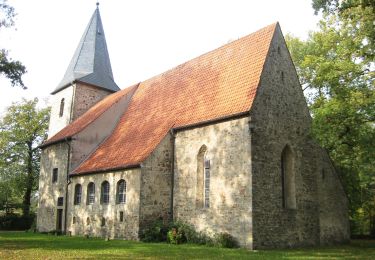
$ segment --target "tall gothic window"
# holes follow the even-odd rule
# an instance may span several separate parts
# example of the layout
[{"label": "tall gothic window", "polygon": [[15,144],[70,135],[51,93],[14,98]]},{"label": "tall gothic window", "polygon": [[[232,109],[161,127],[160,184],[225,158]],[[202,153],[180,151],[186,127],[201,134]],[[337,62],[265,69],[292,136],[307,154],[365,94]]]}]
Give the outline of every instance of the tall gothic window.
[{"label": "tall gothic window", "polygon": [[55,183],[58,181],[58,168],[53,168],[52,175],[52,182]]},{"label": "tall gothic window", "polygon": [[79,205],[81,202],[82,192],[82,188],[81,184],[76,184],[75,186],[74,201],[74,205]]},{"label": "tall gothic window", "polygon": [[109,202],[109,195],[110,185],[108,181],[104,181],[101,186],[101,204],[108,204]]},{"label": "tall gothic window", "polygon": [[209,208],[210,200],[210,160],[209,161],[206,155],[207,153],[207,148],[204,144],[199,150],[198,152],[197,159],[197,170],[196,181],[197,179],[196,188],[196,207],[199,208]]},{"label": "tall gothic window", "polygon": [[293,154],[291,148],[287,145],[286,145],[282,152],[281,157],[281,173],[282,177],[283,207],[289,209],[296,209],[296,195],[295,178],[294,163],[294,159]]},{"label": "tall gothic window", "polygon": [[60,117],[62,117],[64,112],[65,100],[66,99],[62,98],[60,104],[59,118]]},{"label": "tall gothic window", "polygon": [[117,186],[117,198],[116,200],[118,204],[122,204],[126,203],[126,184],[125,180],[121,179],[123,180],[118,181]]},{"label": "tall gothic window", "polygon": [[204,160],[204,206],[205,208],[209,208],[210,200],[210,164],[210,160],[205,157]]},{"label": "tall gothic window", "polygon": [[95,184],[92,182],[90,182],[87,187],[87,204],[94,204],[95,200]]}]

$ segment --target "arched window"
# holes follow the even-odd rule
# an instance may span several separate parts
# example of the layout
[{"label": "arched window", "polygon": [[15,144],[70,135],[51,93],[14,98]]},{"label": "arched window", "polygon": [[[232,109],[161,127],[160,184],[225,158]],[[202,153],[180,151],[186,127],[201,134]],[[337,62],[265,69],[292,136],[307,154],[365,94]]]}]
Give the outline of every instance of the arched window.
[{"label": "arched window", "polygon": [[110,185],[108,181],[104,181],[101,186],[101,204],[108,204],[109,202],[109,195]]},{"label": "arched window", "polygon": [[126,184],[125,180],[121,179],[123,180],[119,180],[117,184],[117,198],[116,200],[118,204],[122,204],[126,203]]},{"label": "arched window", "polygon": [[74,201],[74,205],[79,205],[81,202],[82,190],[82,186],[80,184],[76,184],[75,186]]},{"label": "arched window", "polygon": [[87,225],[90,225],[90,219],[91,218],[87,217],[86,222]]},{"label": "arched window", "polygon": [[60,104],[59,118],[60,117],[62,117],[64,112],[65,99],[63,98],[62,97]]},{"label": "arched window", "polygon": [[204,144],[199,150],[197,157],[197,174],[196,197],[196,206],[199,208],[208,208],[210,204],[210,160],[206,157],[207,148]]},{"label": "arched window", "polygon": [[293,154],[291,149],[287,144],[283,150],[281,156],[281,167],[282,181],[283,203],[283,207],[289,209],[296,209],[296,195],[295,180],[294,161]]},{"label": "arched window", "polygon": [[87,204],[94,204],[95,200],[95,184],[92,182],[90,182],[87,187]]},{"label": "arched window", "polygon": [[101,226],[105,226],[106,222],[106,219],[103,217],[102,216],[101,222]]}]

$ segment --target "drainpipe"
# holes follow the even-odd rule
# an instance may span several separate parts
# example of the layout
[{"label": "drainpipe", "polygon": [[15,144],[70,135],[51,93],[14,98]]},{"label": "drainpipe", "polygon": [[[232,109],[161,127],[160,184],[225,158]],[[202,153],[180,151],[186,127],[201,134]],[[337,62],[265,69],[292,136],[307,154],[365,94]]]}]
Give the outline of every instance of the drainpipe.
[{"label": "drainpipe", "polygon": [[174,219],[173,205],[174,195],[174,165],[175,147],[175,133],[173,129],[173,127],[170,131],[171,137],[172,148],[171,155],[172,153],[171,166],[171,196],[170,207],[170,211],[171,221],[175,220]]},{"label": "drainpipe", "polygon": [[67,217],[68,199],[68,187],[71,182],[69,177],[70,159],[71,150],[71,146],[67,138],[64,139],[64,140],[68,147],[68,155],[67,162],[66,179],[65,196],[65,201],[64,226],[64,232],[66,235],[67,229]]}]

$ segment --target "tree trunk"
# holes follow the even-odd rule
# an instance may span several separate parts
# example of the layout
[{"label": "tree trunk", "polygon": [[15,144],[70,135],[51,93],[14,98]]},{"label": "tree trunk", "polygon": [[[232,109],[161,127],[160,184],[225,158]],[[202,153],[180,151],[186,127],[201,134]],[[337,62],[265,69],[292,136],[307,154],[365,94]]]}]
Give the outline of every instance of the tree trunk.
[{"label": "tree trunk", "polygon": [[30,212],[31,198],[32,188],[34,179],[32,169],[32,152],[33,154],[32,146],[32,142],[27,142],[28,149],[27,168],[26,184],[26,188],[23,199],[23,216],[29,216]]}]

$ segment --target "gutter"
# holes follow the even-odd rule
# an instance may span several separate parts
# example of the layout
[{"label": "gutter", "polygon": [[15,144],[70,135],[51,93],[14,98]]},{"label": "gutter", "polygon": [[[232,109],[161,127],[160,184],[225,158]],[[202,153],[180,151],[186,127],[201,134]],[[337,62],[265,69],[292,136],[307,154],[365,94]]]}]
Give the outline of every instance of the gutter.
[{"label": "gutter", "polygon": [[51,142],[47,142],[42,144],[37,147],[42,149],[55,144],[65,142],[75,140],[70,136],[68,137],[66,137],[62,139],[56,140]]},{"label": "gutter", "polygon": [[67,216],[68,198],[68,188],[71,183],[69,176],[70,158],[71,150],[71,146],[68,139],[66,137],[64,140],[68,147],[68,152],[67,167],[66,174],[67,180],[66,178],[65,196],[65,203],[64,226],[64,232],[66,235],[67,229]]},{"label": "gutter", "polygon": [[218,123],[234,119],[241,118],[249,116],[249,111],[244,111],[246,112],[241,112],[236,114],[228,115],[230,116],[225,116],[218,118],[213,119],[192,124],[173,128],[173,130],[177,132],[178,131],[189,130],[194,128],[201,127],[212,124],[217,123]]},{"label": "gutter", "polygon": [[132,164],[134,165],[122,166],[113,168],[103,169],[92,171],[85,172],[79,173],[73,173],[69,174],[69,177],[81,176],[83,175],[94,174],[106,172],[110,171],[114,171],[125,170],[130,169],[141,168],[141,164]]}]

